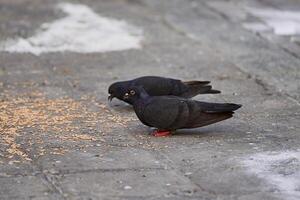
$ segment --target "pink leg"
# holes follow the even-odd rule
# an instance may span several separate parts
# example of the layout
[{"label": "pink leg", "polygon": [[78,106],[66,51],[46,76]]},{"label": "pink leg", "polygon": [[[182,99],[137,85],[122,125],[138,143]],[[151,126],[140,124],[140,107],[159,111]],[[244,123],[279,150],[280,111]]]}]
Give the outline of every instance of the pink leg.
[{"label": "pink leg", "polygon": [[171,131],[161,130],[162,131],[158,130],[155,130],[152,134],[153,136],[158,137],[163,137],[171,135]]}]

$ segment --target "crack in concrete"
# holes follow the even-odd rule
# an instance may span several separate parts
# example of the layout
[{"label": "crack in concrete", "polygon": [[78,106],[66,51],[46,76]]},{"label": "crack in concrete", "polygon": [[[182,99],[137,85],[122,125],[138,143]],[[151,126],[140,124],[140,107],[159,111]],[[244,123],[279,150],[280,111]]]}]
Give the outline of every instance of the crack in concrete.
[{"label": "crack in concrete", "polygon": [[[283,46],[279,43],[271,43],[283,51],[287,54],[298,60],[300,60],[300,56],[296,53]],[[258,32],[253,34],[255,34],[255,36],[257,36],[263,40],[267,41],[269,44],[270,40],[268,38],[264,37],[261,33]]]},{"label": "crack in concrete", "polygon": [[[224,13],[223,13],[220,11],[208,5],[207,3],[203,2],[198,2],[201,4],[207,8],[207,9],[221,17],[223,19],[229,22],[232,22],[230,18]],[[194,0],[190,0],[192,1]]]},{"label": "crack in concrete", "polygon": [[292,51],[291,51],[288,49],[280,45],[279,46],[280,48],[287,53],[297,59],[300,60],[300,56],[296,53]]},{"label": "crack in concrete", "polygon": [[272,91],[271,93],[269,89],[268,86],[269,88],[268,84],[265,83],[262,79],[257,76],[256,75],[254,79],[253,79],[257,85],[261,86],[266,93],[268,95],[272,95]]},{"label": "crack in concrete", "polygon": [[57,185],[57,183],[56,182],[51,180],[52,179],[45,174],[43,173],[42,172],[41,177],[42,181],[48,186],[50,190],[59,195],[62,200],[66,200],[67,199],[66,196],[63,191],[61,187]]},{"label": "crack in concrete", "polygon": [[0,178],[15,178],[20,177],[35,176],[39,176],[43,175],[47,176],[47,174],[56,175],[65,175],[72,174],[89,173],[98,172],[103,173],[116,172],[120,172],[133,171],[137,172],[161,170],[166,170],[165,168],[161,167],[150,167],[148,168],[125,168],[105,169],[95,169],[75,170],[58,170],[53,172],[49,170],[42,170],[44,171],[39,170],[35,170],[34,173],[30,174],[31,173],[23,174],[19,173],[11,174],[6,173],[5,175],[0,175]]},{"label": "crack in concrete", "polygon": [[192,40],[197,41],[197,43],[200,43],[200,41],[198,40],[190,34],[183,30],[182,30],[170,23],[169,22],[167,18],[165,17],[167,16],[163,16],[159,19],[161,19],[162,24],[166,26],[166,27],[172,31],[174,31],[178,34]]},{"label": "crack in concrete", "polygon": [[191,199],[191,200],[195,200],[195,198],[199,198],[201,200],[203,199],[203,196],[198,195],[190,196],[192,195],[172,194],[171,192],[171,194],[156,196],[158,195],[147,195],[141,196],[123,195],[118,196],[114,195],[111,195],[107,197],[118,198],[119,198],[123,200],[135,200],[148,199],[148,198],[152,200],[157,199],[164,198],[162,199],[167,199],[172,198],[172,197],[176,199],[181,198],[186,200]]},{"label": "crack in concrete", "polygon": [[59,170],[56,172],[50,172],[51,175],[68,175],[73,174],[90,173],[98,172],[101,173],[120,172],[126,172],[130,171],[137,172],[143,172],[159,170],[165,170],[165,168],[159,167],[157,168],[125,168],[107,169],[95,169],[77,170]]}]

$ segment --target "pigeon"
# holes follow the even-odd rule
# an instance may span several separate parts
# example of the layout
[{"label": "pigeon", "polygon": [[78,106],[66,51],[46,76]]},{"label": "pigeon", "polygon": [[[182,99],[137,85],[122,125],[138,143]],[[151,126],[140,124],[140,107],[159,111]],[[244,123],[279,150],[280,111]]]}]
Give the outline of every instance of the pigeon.
[{"label": "pigeon", "polygon": [[141,77],[135,79],[126,81],[116,82],[110,85],[108,92],[111,95],[107,98],[111,101],[115,97],[127,103],[132,104],[131,99],[123,99],[124,95],[129,87],[136,86],[142,86],[150,96],[154,96],[171,95],[178,96],[186,98],[191,98],[199,94],[216,94],[221,92],[213,89],[211,85],[207,85],[211,82],[207,81],[190,81],[184,82],[180,80],[169,78],[154,76],[145,76]]},{"label": "pigeon", "polygon": [[173,96],[151,96],[140,86],[129,87],[123,98],[128,100],[133,103],[134,110],[137,116],[142,123],[148,126],[158,128],[153,134],[155,136],[165,136],[170,135],[172,131],[179,129],[185,129],[201,127],[231,118],[233,115],[235,110],[239,109],[241,105],[230,103],[212,103],[204,102]]}]

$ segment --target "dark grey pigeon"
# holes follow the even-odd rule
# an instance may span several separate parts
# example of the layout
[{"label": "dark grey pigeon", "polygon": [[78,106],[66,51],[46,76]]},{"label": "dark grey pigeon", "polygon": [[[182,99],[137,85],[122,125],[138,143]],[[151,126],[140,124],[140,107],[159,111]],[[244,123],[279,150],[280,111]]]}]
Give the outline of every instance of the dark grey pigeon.
[{"label": "dark grey pigeon", "polygon": [[213,94],[220,93],[220,91],[212,89],[212,85],[207,85],[211,82],[207,81],[190,81],[184,82],[180,80],[169,78],[154,76],[146,76],[127,81],[116,82],[111,85],[108,90],[109,95],[109,100],[111,100],[115,97],[132,105],[131,99],[123,99],[124,95],[128,90],[128,88],[135,86],[142,86],[150,96],[154,96],[171,95],[178,96],[186,98],[191,98],[199,94]]},{"label": "dark grey pigeon", "polygon": [[241,105],[229,103],[210,103],[197,101],[174,96],[152,96],[148,95],[142,87],[138,86],[139,87],[133,87],[128,89],[124,96],[124,99],[130,100],[133,104],[134,111],[142,123],[148,126],[157,128],[158,130],[153,134],[156,136],[164,136],[169,135],[171,131],[175,131],[177,129],[193,128],[200,127],[208,125],[231,118],[233,115],[235,110],[239,109]]}]

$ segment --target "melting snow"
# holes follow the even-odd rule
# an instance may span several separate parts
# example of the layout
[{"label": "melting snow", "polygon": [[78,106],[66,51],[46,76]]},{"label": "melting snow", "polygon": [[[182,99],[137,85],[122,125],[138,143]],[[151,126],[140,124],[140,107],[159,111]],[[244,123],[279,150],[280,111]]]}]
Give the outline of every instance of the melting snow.
[{"label": "melting snow", "polygon": [[37,55],[48,52],[58,52],[69,51],[83,53],[99,52],[116,51],[137,48],[141,47],[140,43],[142,39],[142,31],[138,28],[129,24],[124,21],[100,16],[87,6],[81,4],[61,3],[56,6],[66,13],[66,17],[54,21],[50,23],[44,23],[38,31],[32,37],[26,38],[17,38],[16,40],[10,39],[0,44],[0,50],[11,52],[28,52]]},{"label": "melting snow", "polygon": [[262,153],[256,154],[244,160],[244,164],[246,165],[250,172],[255,174],[259,177],[267,181],[268,183],[276,186],[280,192],[290,199],[293,200],[300,199],[300,152],[294,151],[288,151],[276,153],[272,152]]},{"label": "melting snow", "polygon": [[299,35],[300,33],[300,11],[293,11],[270,9],[264,9],[250,8],[252,9],[247,9],[248,12],[253,15],[261,19],[265,24],[265,25],[261,23],[246,23],[245,22],[244,27],[254,31],[264,31],[269,29],[267,28],[271,28],[273,29],[275,34],[280,35]]}]

